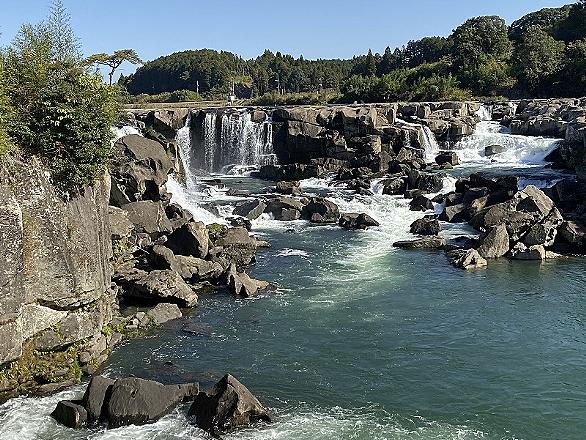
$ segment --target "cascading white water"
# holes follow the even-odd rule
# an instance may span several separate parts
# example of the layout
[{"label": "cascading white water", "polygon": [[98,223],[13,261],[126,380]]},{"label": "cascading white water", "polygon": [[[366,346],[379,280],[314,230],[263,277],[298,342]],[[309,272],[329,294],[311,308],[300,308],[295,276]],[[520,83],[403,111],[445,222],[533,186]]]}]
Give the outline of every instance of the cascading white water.
[{"label": "cascading white water", "polygon": [[[560,139],[516,135],[512,135],[509,129],[496,121],[492,121],[491,106],[482,106],[477,113],[481,121],[477,125],[473,134],[462,139],[454,147],[464,165],[468,164],[498,167],[503,165],[510,166],[543,166],[545,157],[558,145]],[[485,153],[485,147],[498,146],[504,151],[487,157]]]},{"label": "cascading white water", "polygon": [[244,167],[246,171],[252,166],[260,166],[277,162],[273,149],[273,137],[272,122],[270,118],[263,122],[253,122],[251,113],[247,110],[220,114],[213,112],[206,113],[202,126],[201,146],[195,146],[200,150],[194,156],[200,160],[192,165],[210,172],[240,173]]},{"label": "cascading white water", "polygon": [[[433,162],[438,154],[439,154],[440,148],[434,134],[428,126],[420,124],[407,122],[401,119],[395,119],[399,124],[417,130],[419,142],[423,148],[425,153],[425,160],[428,162]],[[405,130],[405,146],[412,149],[411,130]]]},{"label": "cascading white water", "polygon": [[186,184],[189,186],[195,185],[195,178],[192,171],[191,148],[191,112],[189,112],[184,127],[178,130],[176,137],[176,144],[183,167]]}]

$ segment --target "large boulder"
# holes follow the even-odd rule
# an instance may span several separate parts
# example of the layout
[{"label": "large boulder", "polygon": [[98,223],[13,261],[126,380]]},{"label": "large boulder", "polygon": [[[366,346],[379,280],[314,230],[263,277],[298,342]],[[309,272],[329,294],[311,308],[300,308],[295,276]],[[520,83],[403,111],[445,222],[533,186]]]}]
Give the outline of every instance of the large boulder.
[{"label": "large boulder", "polygon": [[535,245],[527,247],[522,243],[517,243],[511,250],[509,254],[511,258],[519,260],[537,260],[541,261],[546,259],[546,251],[544,247],[540,245]]},{"label": "large boulder", "polygon": [[307,205],[305,205],[302,212],[304,217],[314,223],[337,223],[339,219],[340,215],[338,206],[334,203],[322,197],[312,197]]},{"label": "large boulder", "polygon": [[431,236],[415,240],[400,241],[393,243],[393,246],[398,248],[415,250],[416,249],[424,249],[435,250],[444,248],[446,244],[446,240],[443,238],[435,236]]},{"label": "large boulder", "polygon": [[305,205],[303,201],[295,199],[291,197],[276,197],[267,201],[265,212],[271,214],[275,220],[284,221],[291,221],[300,219],[302,215],[302,211]]},{"label": "large boulder", "polygon": [[97,376],[92,379],[85,392],[82,401],[65,401],[59,402],[53,414],[58,421],[72,428],[80,428],[88,422],[92,424],[99,422],[106,422],[109,428],[115,428],[131,425],[142,425],[155,422],[175,408],[180,403],[192,400],[199,394],[199,384],[191,383],[176,385],[164,385],[158,382],[137,378],[127,378],[114,380]]},{"label": "large boulder", "polygon": [[499,258],[505,256],[509,250],[509,237],[506,226],[504,224],[500,224],[490,228],[490,229],[482,241],[481,246],[477,249],[480,255],[485,258]]},{"label": "large boulder", "polygon": [[69,428],[78,429],[84,426],[87,422],[87,411],[80,403],[82,402],[66,401],[59,401],[51,416],[63,425]]},{"label": "large boulder", "polygon": [[139,201],[123,205],[122,209],[127,213],[128,219],[135,227],[138,231],[143,232],[155,239],[172,232],[173,228],[171,223],[166,214],[161,202],[147,201]]},{"label": "large boulder", "polygon": [[258,292],[265,289],[269,286],[268,282],[252,279],[249,275],[244,272],[238,272],[235,265],[232,263],[226,274],[226,284],[233,295],[244,297],[246,298],[256,296]]},{"label": "large boulder", "polygon": [[115,380],[101,376],[93,376],[86,389],[81,403],[87,412],[89,423],[96,423],[101,420],[104,409],[104,403],[106,399],[106,395],[110,392],[112,386],[115,382]]},{"label": "large boulder", "polygon": [[205,224],[201,222],[189,222],[173,232],[168,238],[165,244],[165,246],[172,250],[176,255],[192,256],[198,258],[206,258],[209,248],[209,238],[208,231]]},{"label": "large boulder", "polygon": [[460,162],[457,153],[453,151],[447,151],[445,152],[441,152],[437,157],[436,155],[435,161],[439,166],[447,164],[454,166],[459,165]]},{"label": "large boulder", "polygon": [[151,264],[154,269],[163,270],[169,269],[177,272],[185,280],[193,283],[201,281],[213,281],[218,279],[223,271],[222,266],[218,263],[191,256],[175,255],[172,250],[162,245],[155,245],[149,255]]},{"label": "large boulder", "polygon": [[420,195],[416,197],[410,202],[410,210],[413,211],[426,211],[433,210],[434,206],[431,200],[423,195]]},{"label": "large boulder", "polygon": [[441,225],[439,221],[433,216],[427,216],[413,222],[410,227],[410,231],[412,234],[423,235],[429,236],[438,235],[441,230]]},{"label": "large boulder", "polygon": [[345,213],[347,214],[342,214],[339,220],[339,225],[346,229],[366,229],[369,227],[373,227],[381,225],[375,220],[367,214],[363,213]]},{"label": "large boulder", "polygon": [[172,302],[184,307],[193,307],[197,305],[198,296],[189,285],[187,285],[179,273],[172,270],[155,270],[148,272],[131,267],[123,267],[118,270],[114,276],[115,282],[122,287],[122,295],[129,300],[148,303],[168,302]]},{"label": "large boulder", "polygon": [[189,411],[189,416],[195,416],[195,421],[198,427],[215,435],[246,427],[257,421],[272,422],[272,417],[259,401],[248,389],[232,376],[227,373],[209,392],[200,392],[193,403]]},{"label": "large boulder", "polygon": [[166,192],[165,185],[169,174],[173,168],[171,161],[162,145],[158,142],[150,140],[138,135],[129,135],[118,140],[114,146],[113,150],[111,171],[112,181],[111,204],[120,207],[128,203],[144,200],[150,200],[159,201]]},{"label": "large boulder", "polygon": [[136,378],[118,379],[112,386],[105,407],[105,416],[109,428],[115,428],[130,425],[142,425],[155,422],[175,408],[178,404],[197,395],[199,388],[198,384],[175,385],[164,385],[157,382]]},{"label": "large boulder", "polygon": [[233,214],[238,216],[245,217],[250,220],[254,220],[258,218],[264,212],[267,207],[267,205],[264,201],[256,199],[255,200],[247,201],[237,205],[234,210]]}]

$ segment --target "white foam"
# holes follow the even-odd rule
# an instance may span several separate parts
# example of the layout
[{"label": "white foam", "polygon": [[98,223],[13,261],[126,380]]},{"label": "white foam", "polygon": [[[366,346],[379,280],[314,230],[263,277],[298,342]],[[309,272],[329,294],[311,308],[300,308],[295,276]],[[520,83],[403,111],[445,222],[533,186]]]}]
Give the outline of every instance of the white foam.
[{"label": "white foam", "polygon": [[121,127],[115,126],[111,126],[111,131],[114,136],[111,142],[114,144],[115,142],[123,137],[134,134],[134,135],[138,135],[142,136],[142,133],[135,127],[126,125]]},{"label": "white foam", "polygon": [[205,198],[200,194],[189,191],[184,186],[171,176],[170,175],[167,184],[167,189],[172,195],[171,201],[180,205],[191,213],[196,221],[200,221],[206,224],[217,223],[226,224],[226,220],[222,217],[218,217],[211,212],[201,207],[201,203],[205,203]]},{"label": "white foam", "polygon": [[309,254],[303,250],[297,249],[284,248],[277,253],[276,256],[281,257],[309,257]]}]

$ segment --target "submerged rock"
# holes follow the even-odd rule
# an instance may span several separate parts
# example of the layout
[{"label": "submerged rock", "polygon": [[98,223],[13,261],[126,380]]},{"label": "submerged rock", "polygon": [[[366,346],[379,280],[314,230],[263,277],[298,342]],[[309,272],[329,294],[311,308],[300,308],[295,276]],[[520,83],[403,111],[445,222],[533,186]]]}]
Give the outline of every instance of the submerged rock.
[{"label": "submerged rock", "polygon": [[195,423],[202,429],[216,435],[248,426],[256,421],[271,422],[273,418],[253,394],[233,376],[227,374],[209,391],[199,393],[189,410],[189,416],[195,416]]},{"label": "submerged rock", "polygon": [[466,250],[462,249],[456,249],[448,252],[447,254],[449,258],[452,265],[460,269],[469,270],[486,267],[488,262],[474,249],[470,249]]},{"label": "submerged rock", "polygon": [[414,240],[398,241],[393,244],[394,247],[405,249],[429,249],[433,250],[442,249],[446,244],[446,240],[443,238],[435,236],[432,236]]}]

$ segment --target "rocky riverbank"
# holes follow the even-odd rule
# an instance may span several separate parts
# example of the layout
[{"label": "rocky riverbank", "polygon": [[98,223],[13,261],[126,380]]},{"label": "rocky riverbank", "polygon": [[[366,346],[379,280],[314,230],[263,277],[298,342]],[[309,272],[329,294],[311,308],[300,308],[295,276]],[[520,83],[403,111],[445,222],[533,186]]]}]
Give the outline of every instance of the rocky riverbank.
[{"label": "rocky riverbank", "polygon": [[[61,195],[49,181],[41,162],[24,163],[15,158],[3,164],[0,176],[0,231],[7,264],[0,271],[0,398],[27,393],[49,393],[77,382],[85,375],[94,375],[120,340],[182,316],[181,308],[197,307],[199,297],[222,287],[235,295],[248,298],[273,287],[268,281],[255,280],[246,273],[248,267],[269,243],[251,234],[251,221],[265,214],[278,221],[306,220],[316,225],[337,225],[346,229],[376,228],[380,222],[365,212],[345,211],[326,197],[306,194],[298,181],[314,177],[331,177],[331,184],[368,199],[375,181],[382,186],[382,194],[410,199],[410,210],[423,213],[409,228],[419,238],[395,243],[397,247],[409,249],[444,249],[451,263],[463,269],[483,268],[491,258],[534,259],[541,260],[586,252],[584,164],[584,101],[557,100],[494,104],[491,117],[515,133],[558,136],[566,139],[549,157],[555,167],[573,170],[577,173],[543,190],[530,186],[520,188],[517,177],[490,178],[477,173],[457,181],[453,192],[443,194],[445,172],[459,166],[458,153],[447,149],[473,132],[480,120],[478,103],[426,103],[361,106],[305,107],[248,110],[252,124],[270,124],[274,154],[280,164],[265,164],[255,175],[270,182],[270,190],[257,193],[239,190],[233,194],[247,197],[238,202],[225,224],[205,224],[179,205],[172,203],[167,188],[169,174],[183,169],[174,140],[189,112],[149,112],[130,117],[146,136],[128,135],[115,142],[111,169],[100,181],[76,194]],[[467,222],[478,231],[479,237],[447,240],[441,236],[442,224]],[[191,112],[189,136],[193,145],[203,142],[207,111]],[[61,405],[61,411],[80,421],[88,407],[77,402]],[[199,400],[217,403],[221,398],[212,391]],[[225,109],[214,111],[238,119],[239,110]],[[141,311],[123,315],[125,305],[141,306]],[[499,154],[499,145],[493,145],[489,154]],[[439,203],[443,206],[441,214],[432,212]],[[211,169],[197,172],[205,177]]]}]

